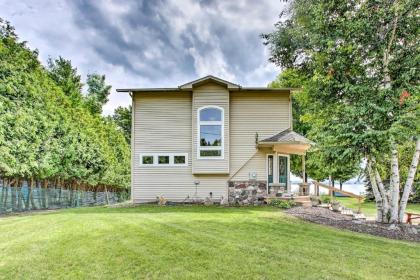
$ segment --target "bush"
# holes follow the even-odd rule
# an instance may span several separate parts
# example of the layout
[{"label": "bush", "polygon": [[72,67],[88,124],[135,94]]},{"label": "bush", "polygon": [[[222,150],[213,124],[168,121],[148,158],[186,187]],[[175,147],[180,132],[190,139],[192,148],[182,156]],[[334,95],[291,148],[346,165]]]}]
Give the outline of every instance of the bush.
[{"label": "bush", "polygon": [[322,195],[321,198],[322,203],[326,203],[327,204],[331,203],[331,197],[327,195]]},{"label": "bush", "polygon": [[270,201],[269,205],[275,207],[285,209],[289,209],[295,206],[296,206],[296,202],[292,200],[286,200],[274,199]]}]

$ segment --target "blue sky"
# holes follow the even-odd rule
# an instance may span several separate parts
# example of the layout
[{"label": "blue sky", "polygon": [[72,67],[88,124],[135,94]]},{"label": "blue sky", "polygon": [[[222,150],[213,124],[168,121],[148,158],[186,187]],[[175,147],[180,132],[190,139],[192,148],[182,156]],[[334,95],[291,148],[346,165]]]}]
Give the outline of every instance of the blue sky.
[{"label": "blue sky", "polygon": [[105,74],[108,82],[114,87],[109,102],[104,109],[104,114],[110,114],[119,105],[126,106],[130,101],[126,94],[114,92],[116,88],[127,87],[170,87],[182,84],[208,74],[212,74],[233,82],[246,86],[264,86],[275,78],[280,70],[268,61],[267,49],[263,46],[260,34],[272,31],[280,13],[285,6],[281,0],[263,0],[259,1],[245,0],[155,0],[143,1],[129,0],[123,1],[41,0],[10,1],[0,0],[0,16],[14,25],[20,38],[28,42],[29,47],[38,49],[43,64],[49,56],[54,57],[60,55],[72,61],[84,78],[86,74],[94,72]]}]

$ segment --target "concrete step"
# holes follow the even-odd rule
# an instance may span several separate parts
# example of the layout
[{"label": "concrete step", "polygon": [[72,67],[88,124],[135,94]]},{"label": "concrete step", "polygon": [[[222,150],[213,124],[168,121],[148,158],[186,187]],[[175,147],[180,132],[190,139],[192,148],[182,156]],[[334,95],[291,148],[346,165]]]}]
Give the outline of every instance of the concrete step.
[{"label": "concrete step", "polygon": [[294,198],[294,201],[299,204],[305,207],[311,207],[312,205],[311,201],[309,197],[310,196],[298,196]]}]

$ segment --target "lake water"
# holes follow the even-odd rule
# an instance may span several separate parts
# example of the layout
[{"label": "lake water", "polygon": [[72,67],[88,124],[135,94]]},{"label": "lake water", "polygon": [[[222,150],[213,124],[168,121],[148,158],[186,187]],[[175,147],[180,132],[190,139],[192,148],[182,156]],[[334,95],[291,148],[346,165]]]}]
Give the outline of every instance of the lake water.
[{"label": "lake water", "polygon": [[[351,179],[343,184],[343,190],[351,192],[355,194],[359,195],[366,192],[365,184],[363,181],[359,181],[356,179]],[[296,177],[292,175],[291,178],[292,192],[298,192],[299,190],[299,186],[298,184],[302,182],[302,178]],[[328,190],[324,189],[325,188],[320,188],[320,193],[323,194],[328,194]],[[310,187],[311,193],[315,192],[314,191],[313,185]],[[323,181],[321,182],[328,185],[329,184],[328,180],[327,181]],[[339,184],[337,182],[334,187],[339,188]],[[309,177],[308,182],[312,181]]]}]

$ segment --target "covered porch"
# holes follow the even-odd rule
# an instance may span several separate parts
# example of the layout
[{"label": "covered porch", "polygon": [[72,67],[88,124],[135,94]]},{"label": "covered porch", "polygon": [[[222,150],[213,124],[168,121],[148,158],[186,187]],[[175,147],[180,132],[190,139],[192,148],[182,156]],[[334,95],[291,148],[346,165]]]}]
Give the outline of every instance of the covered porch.
[{"label": "covered porch", "polygon": [[284,197],[286,198],[291,196],[291,183],[290,176],[291,172],[290,165],[290,155],[300,155],[302,158],[302,168],[301,166],[302,181],[299,185],[299,196],[309,196],[309,185],[307,181],[306,170],[305,156],[308,150],[314,143],[305,137],[297,133],[290,129],[287,129],[277,134],[265,139],[257,141],[257,149],[268,149],[272,151],[271,153],[267,154],[266,166],[267,174],[267,198]]}]

